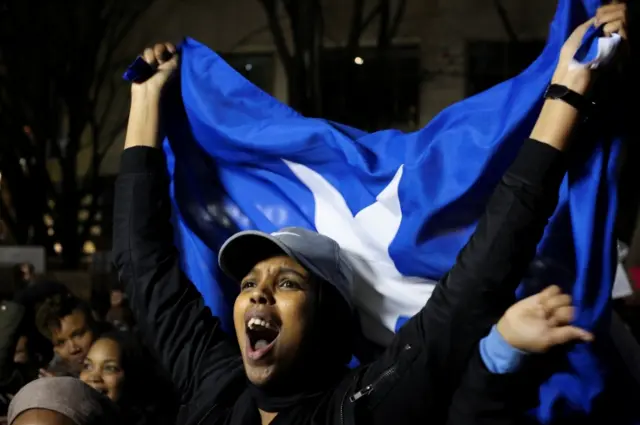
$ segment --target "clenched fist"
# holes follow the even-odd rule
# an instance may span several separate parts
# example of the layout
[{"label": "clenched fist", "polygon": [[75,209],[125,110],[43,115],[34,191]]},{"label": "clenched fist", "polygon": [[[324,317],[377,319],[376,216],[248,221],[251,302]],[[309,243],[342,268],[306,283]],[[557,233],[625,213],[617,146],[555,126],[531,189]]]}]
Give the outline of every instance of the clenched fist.
[{"label": "clenched fist", "polygon": [[178,55],[175,46],[170,43],[159,43],[152,47],[145,49],[141,57],[146,62],[153,67],[156,71],[154,75],[146,81],[139,83],[132,84],[132,91],[134,94],[139,91],[159,93],[167,82],[174,74],[178,66]]},{"label": "clenched fist", "polygon": [[606,36],[610,36],[614,33],[619,34],[623,40],[627,40],[627,3],[618,1],[611,4],[603,6],[598,9],[595,17],[577,27],[566,41],[561,50],[557,68],[553,77],[553,82],[559,84],[565,85],[570,88],[579,93],[584,94],[590,85],[593,75],[593,71],[586,69],[576,69],[570,70],[570,65],[583,40],[583,38],[588,29],[593,26],[601,27]]},{"label": "clenched fist", "polygon": [[143,146],[156,148],[160,147],[163,137],[160,121],[160,104],[162,89],[175,73],[178,66],[178,56],[175,46],[169,43],[162,43],[146,49],[140,57],[156,71],[150,78],[142,82],[132,84],[132,98],[128,124],[125,141],[125,149],[139,146]]},{"label": "clenched fist", "polygon": [[555,346],[574,341],[591,342],[594,336],[589,332],[569,324],[574,319],[574,309],[571,304],[572,300],[570,296],[562,293],[558,286],[550,286],[541,292],[518,302],[508,309],[497,324],[497,329],[502,336],[511,346],[520,350],[532,353],[543,353]]}]

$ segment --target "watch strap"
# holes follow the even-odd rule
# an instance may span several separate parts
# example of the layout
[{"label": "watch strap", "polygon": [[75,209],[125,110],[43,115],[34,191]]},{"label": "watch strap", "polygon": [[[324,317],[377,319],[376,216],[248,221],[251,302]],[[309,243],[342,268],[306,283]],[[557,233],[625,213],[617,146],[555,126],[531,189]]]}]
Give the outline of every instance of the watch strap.
[{"label": "watch strap", "polygon": [[551,84],[547,89],[544,97],[547,99],[554,99],[561,100],[577,109],[580,113],[589,115],[595,106],[595,103],[587,99],[585,96],[574,91],[565,86],[557,84]]}]

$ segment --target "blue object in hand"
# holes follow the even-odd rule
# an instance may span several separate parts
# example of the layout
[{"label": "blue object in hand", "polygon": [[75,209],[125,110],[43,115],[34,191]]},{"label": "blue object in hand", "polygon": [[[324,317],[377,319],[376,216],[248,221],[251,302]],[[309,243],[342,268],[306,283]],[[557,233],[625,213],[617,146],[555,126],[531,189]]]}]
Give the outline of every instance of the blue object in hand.
[{"label": "blue object in hand", "polygon": [[129,82],[134,83],[141,83],[147,80],[154,75],[155,69],[150,65],[141,57],[137,57],[133,63],[128,67],[123,76],[123,79]]}]

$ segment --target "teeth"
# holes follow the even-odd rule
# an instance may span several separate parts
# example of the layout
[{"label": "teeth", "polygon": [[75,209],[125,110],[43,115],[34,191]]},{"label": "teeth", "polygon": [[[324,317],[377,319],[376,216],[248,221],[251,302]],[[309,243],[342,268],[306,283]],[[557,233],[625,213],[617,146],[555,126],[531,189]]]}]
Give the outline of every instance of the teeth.
[{"label": "teeth", "polygon": [[274,329],[274,328],[270,323],[263,320],[259,318],[254,317],[254,318],[249,319],[247,326],[249,329],[253,329],[257,326],[259,326],[270,329]]}]

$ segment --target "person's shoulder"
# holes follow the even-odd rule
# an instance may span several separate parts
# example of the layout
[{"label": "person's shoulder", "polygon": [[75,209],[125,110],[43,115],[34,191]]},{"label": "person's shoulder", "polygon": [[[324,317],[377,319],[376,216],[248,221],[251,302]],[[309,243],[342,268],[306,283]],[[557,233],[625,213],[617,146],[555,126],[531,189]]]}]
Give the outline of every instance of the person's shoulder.
[{"label": "person's shoulder", "polygon": [[247,381],[243,367],[234,368],[227,374],[224,380],[204,379],[191,399],[181,405],[177,417],[176,423],[187,424],[198,424],[202,423],[213,424],[226,424],[236,411],[242,411],[247,408],[247,397],[250,397],[248,390]]}]

